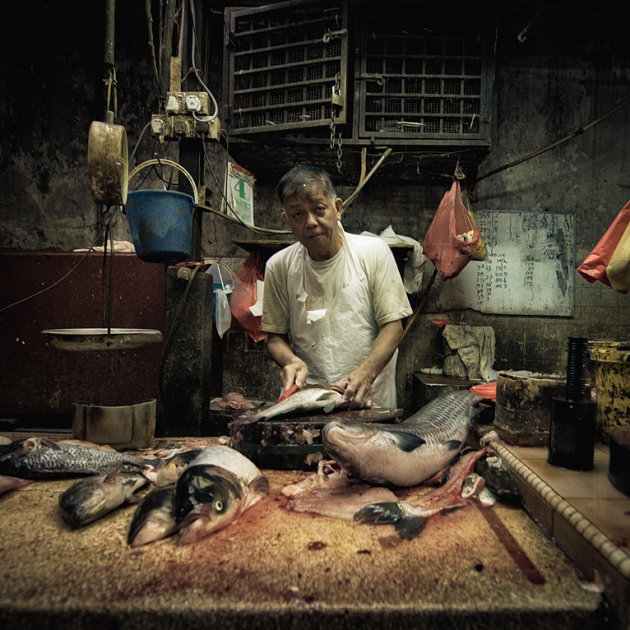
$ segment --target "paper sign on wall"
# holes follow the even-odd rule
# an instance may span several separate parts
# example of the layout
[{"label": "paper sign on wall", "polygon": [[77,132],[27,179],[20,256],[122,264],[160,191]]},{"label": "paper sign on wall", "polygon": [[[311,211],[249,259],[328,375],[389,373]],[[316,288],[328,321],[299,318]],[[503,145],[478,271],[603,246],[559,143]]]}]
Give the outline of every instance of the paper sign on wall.
[{"label": "paper sign on wall", "polygon": [[253,186],[254,188],[255,178],[253,174],[242,167],[233,162],[228,162],[228,166],[226,195],[231,211],[228,208],[228,212],[236,214],[242,221],[249,225],[254,225],[254,219]]}]

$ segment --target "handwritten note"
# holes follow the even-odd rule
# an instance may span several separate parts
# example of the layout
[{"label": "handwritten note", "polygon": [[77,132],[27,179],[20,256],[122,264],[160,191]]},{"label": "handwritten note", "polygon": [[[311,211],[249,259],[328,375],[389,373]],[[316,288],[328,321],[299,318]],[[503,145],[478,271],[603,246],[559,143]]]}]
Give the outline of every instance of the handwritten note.
[{"label": "handwritten note", "polygon": [[575,236],[575,218],[573,214],[543,212],[475,211],[475,215],[488,250],[487,261],[471,261],[456,278],[440,282],[437,288],[436,307],[440,310],[471,308],[485,313],[562,316],[572,316],[574,304]]}]

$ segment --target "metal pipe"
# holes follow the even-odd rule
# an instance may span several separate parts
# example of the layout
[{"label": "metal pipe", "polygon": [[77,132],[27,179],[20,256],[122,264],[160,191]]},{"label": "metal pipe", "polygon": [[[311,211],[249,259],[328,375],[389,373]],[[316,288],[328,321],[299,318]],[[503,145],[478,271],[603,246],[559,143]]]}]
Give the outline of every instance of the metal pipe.
[{"label": "metal pipe", "polygon": [[114,49],[115,51],[115,0],[106,0],[105,15],[105,33],[104,56],[104,61],[107,66],[113,67],[115,62]]},{"label": "metal pipe", "polygon": [[161,43],[160,83],[160,95],[165,99],[170,86],[170,68],[172,52],[172,45],[173,31],[176,9],[176,5],[175,0],[167,0],[166,7],[166,13],[164,19],[163,39]]}]

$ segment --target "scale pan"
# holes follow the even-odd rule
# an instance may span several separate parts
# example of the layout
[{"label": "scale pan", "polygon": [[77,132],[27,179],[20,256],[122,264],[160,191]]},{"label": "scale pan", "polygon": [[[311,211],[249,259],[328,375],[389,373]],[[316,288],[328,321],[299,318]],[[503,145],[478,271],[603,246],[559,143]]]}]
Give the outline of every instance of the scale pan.
[{"label": "scale pan", "polygon": [[73,328],[69,329],[48,329],[42,331],[50,345],[58,349],[76,351],[129,350],[139,348],[162,341],[162,334],[159,330],[122,328]]}]

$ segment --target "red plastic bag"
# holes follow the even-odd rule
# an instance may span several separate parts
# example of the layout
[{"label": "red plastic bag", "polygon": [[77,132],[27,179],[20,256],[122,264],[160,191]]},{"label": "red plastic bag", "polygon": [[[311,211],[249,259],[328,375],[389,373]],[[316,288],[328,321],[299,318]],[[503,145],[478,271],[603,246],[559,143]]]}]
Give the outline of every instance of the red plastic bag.
[{"label": "red plastic bag", "polygon": [[264,263],[260,253],[252,252],[237,272],[235,280],[235,284],[230,303],[230,309],[232,316],[255,342],[263,340],[266,335],[261,328],[262,317],[253,315],[249,309],[257,302],[257,280],[263,280]]},{"label": "red plastic bag", "polygon": [[598,280],[608,286],[610,286],[622,293],[627,293],[627,289],[624,289],[623,284],[615,282],[612,285],[607,273],[607,269],[615,251],[622,240],[627,227],[630,223],[630,200],[622,209],[608,229],[592,251],[582,264],[577,267],[577,271],[589,282],[592,283]]},{"label": "red plastic bag", "polygon": [[462,201],[460,185],[458,180],[454,180],[451,189],[445,194],[427,231],[423,244],[423,251],[431,260],[435,266],[440,276],[444,279],[452,278],[458,275],[476,252],[480,236],[480,232],[475,220],[467,210]]}]

